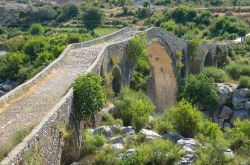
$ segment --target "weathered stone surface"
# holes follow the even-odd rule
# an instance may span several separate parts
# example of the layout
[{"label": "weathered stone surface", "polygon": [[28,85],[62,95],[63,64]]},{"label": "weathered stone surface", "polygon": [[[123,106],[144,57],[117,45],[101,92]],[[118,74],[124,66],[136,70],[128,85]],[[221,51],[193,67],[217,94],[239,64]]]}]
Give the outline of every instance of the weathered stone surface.
[{"label": "weathered stone surface", "polygon": [[231,149],[227,149],[224,153],[227,160],[233,160],[234,158],[234,154],[232,150]]},{"label": "weathered stone surface", "polygon": [[222,129],[224,125],[224,119],[221,119],[221,117],[218,121],[218,123],[221,127]]},{"label": "weathered stone surface", "polygon": [[120,137],[112,137],[109,141],[109,143],[125,143],[125,139],[123,137],[119,136]]},{"label": "weathered stone surface", "polygon": [[168,139],[173,141],[176,142],[184,137],[179,134],[174,132],[170,132],[162,135],[163,139]]},{"label": "weathered stone surface", "polygon": [[122,129],[122,133],[127,135],[131,135],[135,134],[135,130],[131,127],[133,126],[126,126],[128,127],[123,127]]},{"label": "weathered stone surface", "polygon": [[219,105],[221,105],[221,106],[225,104],[231,99],[232,95],[233,89],[227,85],[222,83],[216,83],[216,87],[219,94]]},{"label": "weathered stone surface", "polygon": [[231,115],[233,112],[234,111],[230,108],[226,106],[224,106],[219,116],[221,118],[225,119],[225,120],[229,119]]},{"label": "weathered stone surface", "polygon": [[223,128],[223,130],[227,129],[232,127],[231,123],[225,122]]},{"label": "weathered stone surface", "polygon": [[183,138],[179,140],[178,139],[177,144],[183,145],[181,146],[186,146],[186,145],[194,147],[197,145],[197,141],[195,139],[189,138]]},{"label": "weathered stone surface", "polygon": [[250,110],[250,101],[246,101],[248,102],[245,102],[245,108],[246,110]]},{"label": "weathered stone surface", "polygon": [[117,144],[113,144],[111,147],[112,150],[119,150],[124,148],[122,143],[115,143]]},{"label": "weathered stone surface", "polygon": [[146,139],[148,140],[152,140],[158,138],[162,138],[162,136],[155,132],[147,129],[142,129],[140,132],[140,134],[146,135]]},{"label": "weathered stone surface", "polygon": [[249,117],[249,112],[246,110],[236,110],[238,111],[234,111],[230,119],[229,120],[230,123],[233,123],[237,118],[240,119],[245,119]]},{"label": "weathered stone surface", "polygon": [[111,126],[100,126],[96,128],[95,127],[94,134],[102,134],[106,136],[107,137],[112,137],[113,135],[113,133],[110,127]]},{"label": "weathered stone surface", "polygon": [[127,152],[127,156],[131,157],[132,156],[134,155],[135,149],[128,149]]},{"label": "weathered stone surface", "polygon": [[250,92],[248,88],[243,88],[239,89],[235,89],[233,93],[233,95],[237,97],[241,97],[245,98],[248,94]]},{"label": "weathered stone surface", "polygon": [[246,102],[245,98],[236,96],[233,96],[232,103],[234,107],[234,109],[243,109],[245,105],[245,100]]}]

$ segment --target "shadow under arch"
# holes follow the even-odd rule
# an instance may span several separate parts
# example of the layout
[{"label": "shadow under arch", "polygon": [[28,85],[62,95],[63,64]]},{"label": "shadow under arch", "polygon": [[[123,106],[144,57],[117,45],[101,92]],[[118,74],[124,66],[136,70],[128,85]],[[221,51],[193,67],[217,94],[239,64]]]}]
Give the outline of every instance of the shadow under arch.
[{"label": "shadow under arch", "polygon": [[209,52],[208,51],[205,57],[204,66],[206,67],[215,65],[214,64],[214,62],[212,54]]},{"label": "shadow under arch", "polygon": [[157,112],[163,112],[163,111],[166,107],[170,107],[174,105],[176,103],[176,99],[178,88],[177,82],[176,67],[175,60],[173,59],[173,55],[170,48],[165,44],[158,40],[153,40],[149,43],[148,48],[148,58],[151,70],[152,76],[153,74],[153,79],[151,83],[151,87],[153,94],[148,94],[152,96],[157,108]]},{"label": "shadow under arch", "polygon": [[121,87],[121,71],[119,67],[120,66],[115,66],[112,72],[112,88],[116,96],[120,93]]}]

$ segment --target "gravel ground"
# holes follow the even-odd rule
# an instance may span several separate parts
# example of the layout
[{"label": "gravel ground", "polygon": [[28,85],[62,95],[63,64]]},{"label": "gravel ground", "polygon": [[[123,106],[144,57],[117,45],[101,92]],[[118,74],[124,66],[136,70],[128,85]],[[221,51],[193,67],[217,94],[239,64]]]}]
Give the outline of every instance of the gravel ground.
[{"label": "gravel ground", "polygon": [[32,87],[24,94],[16,98],[13,102],[6,106],[0,114],[0,145],[6,143],[8,139],[14,132],[20,128],[25,127],[35,127],[43,118],[58,102],[65,94],[78,74],[84,73],[91,65],[97,57],[99,52],[109,44],[124,40],[128,38],[136,32],[131,31],[119,36],[114,38],[109,41],[101,43],[100,44],[84,48],[80,48],[71,50],[64,58],[61,65],[50,73],[41,81]]}]

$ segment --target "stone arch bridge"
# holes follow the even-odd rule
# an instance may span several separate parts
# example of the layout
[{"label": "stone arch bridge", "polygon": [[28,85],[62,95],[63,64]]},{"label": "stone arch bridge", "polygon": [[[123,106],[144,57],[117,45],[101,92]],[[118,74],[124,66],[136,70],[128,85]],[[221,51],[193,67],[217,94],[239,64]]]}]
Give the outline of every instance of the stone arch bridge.
[{"label": "stone arch bridge", "polygon": [[[52,63],[30,80],[16,88],[0,98],[0,146],[6,144],[12,134],[21,128],[32,128],[30,133],[21,143],[16,146],[0,164],[24,164],[26,156],[31,154],[39,154],[41,159],[44,164],[59,164],[63,162],[69,163],[77,159],[79,155],[79,150],[81,134],[80,130],[81,124],[76,120],[72,114],[72,108],[73,92],[71,88],[71,84],[77,75],[90,72],[94,72],[101,75],[105,78],[108,73],[112,73],[112,83],[114,91],[119,92],[122,84],[129,85],[131,75],[136,66],[134,61],[130,59],[127,53],[127,49],[128,41],[136,34],[141,32],[131,28],[124,28],[119,31],[107,36],[88,42],[69,45],[59,57],[59,58]],[[151,68],[152,76],[148,83],[147,92],[151,99],[156,103],[158,112],[162,112],[165,107],[175,104],[178,87],[177,62],[176,54],[179,50],[183,55],[182,62],[185,63],[181,76],[185,76],[189,71],[187,54],[188,46],[187,42],[159,28],[152,28],[145,31],[148,38],[148,58]],[[218,46],[211,44],[202,44],[200,51],[200,63],[195,64],[201,69],[206,65],[218,65]],[[62,130],[66,129],[68,123],[72,124],[75,131],[74,139],[69,143],[71,147],[65,147],[61,143],[64,139]],[[69,154],[64,154],[66,148]]]}]

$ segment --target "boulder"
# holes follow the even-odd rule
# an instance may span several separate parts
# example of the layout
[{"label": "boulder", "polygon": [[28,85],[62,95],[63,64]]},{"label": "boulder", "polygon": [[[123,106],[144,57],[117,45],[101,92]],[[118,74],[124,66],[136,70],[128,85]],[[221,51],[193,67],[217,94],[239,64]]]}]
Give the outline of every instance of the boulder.
[{"label": "boulder", "polygon": [[123,159],[125,156],[125,154],[121,153],[119,154],[118,154],[117,158],[119,159]]},{"label": "boulder", "polygon": [[225,104],[230,100],[231,100],[233,89],[226,84],[220,83],[216,83],[216,87],[219,94],[219,105],[221,105],[221,106]]},{"label": "boulder", "polygon": [[229,120],[230,123],[232,123],[237,119],[245,119],[249,117],[249,114],[247,110],[236,110],[238,111],[234,111],[230,119]]},{"label": "boulder", "polygon": [[232,102],[234,109],[243,109],[245,106],[245,100],[246,102],[245,98],[236,96],[233,96]]},{"label": "boulder", "polygon": [[115,143],[117,144],[113,144],[111,147],[112,150],[119,150],[124,148],[122,143]]},{"label": "boulder", "polygon": [[183,146],[188,146],[195,147],[197,145],[197,141],[195,139],[189,138],[183,138],[179,140],[178,139],[177,144],[179,144]]},{"label": "boulder", "polygon": [[128,149],[127,152],[127,156],[130,157],[134,155],[135,149]]},{"label": "boulder", "polygon": [[234,154],[232,150],[230,149],[226,149],[228,150],[224,151],[224,154],[227,160],[233,160],[234,158]]},{"label": "boulder", "polygon": [[96,128],[95,127],[94,134],[102,134],[106,136],[107,137],[112,137],[113,133],[110,127],[111,126],[100,126]]},{"label": "boulder", "polygon": [[117,143],[125,143],[125,141],[123,137],[119,136],[120,137],[112,137],[109,141],[109,143],[114,143],[112,144]]},{"label": "boulder", "polygon": [[246,110],[250,110],[250,101],[246,101],[245,104],[245,108]]},{"label": "boulder", "polygon": [[233,93],[233,95],[237,97],[241,97],[245,98],[248,94],[250,91],[248,88],[241,88],[239,89],[235,89]]},{"label": "boulder", "polygon": [[135,134],[135,130],[131,127],[133,126],[126,126],[128,127],[123,127],[122,129],[122,133],[128,135],[134,135]]},{"label": "boulder", "polygon": [[221,118],[226,120],[230,118],[230,117],[233,112],[234,111],[230,108],[226,106],[224,106],[219,116]]},{"label": "boulder", "polygon": [[173,132],[170,132],[162,135],[163,139],[167,139],[175,142],[175,143],[179,140],[183,138],[183,136],[177,133]]},{"label": "boulder", "polygon": [[162,138],[162,136],[155,132],[147,129],[142,129],[140,132],[140,134],[146,135],[146,140],[152,140],[158,138]]}]

